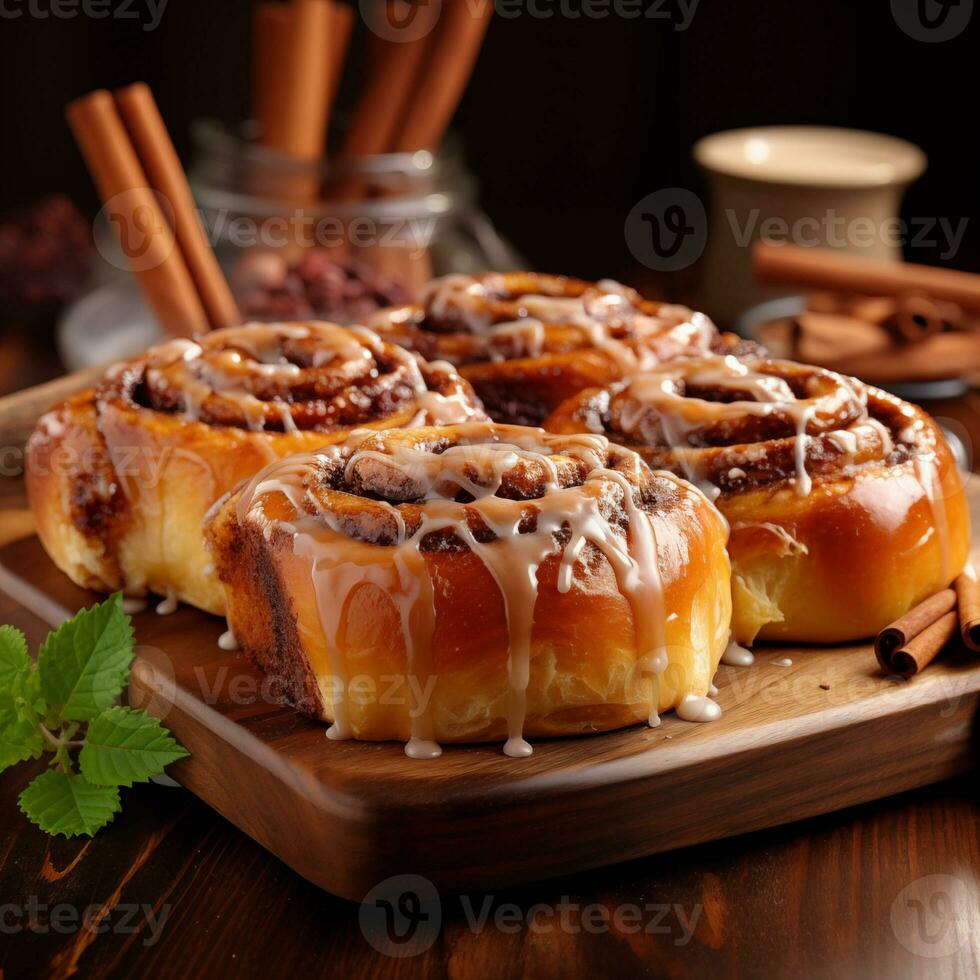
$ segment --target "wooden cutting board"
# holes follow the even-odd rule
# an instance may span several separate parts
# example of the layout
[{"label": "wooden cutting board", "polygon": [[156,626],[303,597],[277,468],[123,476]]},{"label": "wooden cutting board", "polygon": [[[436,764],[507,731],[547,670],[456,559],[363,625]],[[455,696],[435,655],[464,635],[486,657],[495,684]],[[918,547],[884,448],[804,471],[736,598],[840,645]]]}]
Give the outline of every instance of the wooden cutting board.
[{"label": "wooden cutting board", "polygon": [[[948,778],[975,767],[980,753],[980,659],[955,650],[910,682],[882,677],[869,644],[830,648],[767,647],[758,649],[753,668],[720,667],[716,682],[723,717],[710,725],[691,724],[668,715],[656,731],[643,727],[588,737],[535,741],[533,757],[517,760],[504,756],[499,745],[448,746],[436,761],[406,759],[401,745],[327,741],[323,726],[275,704],[262,675],[242,654],[221,651],[216,644],[225,622],[186,607],[167,617],[145,612],[134,617],[138,647],[129,700],[161,717],[192,755],[171,767],[171,775],[306,878],[335,893],[358,901],[388,875],[423,874],[441,889],[485,889],[561,875],[809,817]],[[97,596],[74,586],[49,562],[32,530],[19,480],[0,479],[0,605],[33,642]],[[71,375],[54,390],[36,389],[0,401],[0,435],[8,446],[18,445],[41,409],[90,379]],[[969,486],[974,528],[980,528],[980,490]]]},{"label": "wooden cutting board", "polygon": [[[167,617],[145,612],[134,617],[139,650],[130,690],[131,701],[162,717],[192,756],[172,767],[172,776],[306,878],[339,895],[359,900],[382,879],[400,873],[422,874],[440,888],[480,889],[560,875],[809,817],[951,777],[977,764],[980,661],[956,651],[908,683],[883,678],[869,646],[759,649],[753,668],[722,667],[716,679],[723,718],[701,726],[668,715],[658,730],[641,727],[590,737],[535,741],[533,757],[519,761],[503,756],[499,745],[448,746],[437,761],[410,761],[400,745],[327,741],[323,727],[273,703],[261,675],[241,654],[223,652],[217,644],[224,622],[186,607]],[[97,597],[72,585],[48,560],[35,536],[29,536],[0,549],[0,591],[18,606],[14,620],[34,639]]]}]

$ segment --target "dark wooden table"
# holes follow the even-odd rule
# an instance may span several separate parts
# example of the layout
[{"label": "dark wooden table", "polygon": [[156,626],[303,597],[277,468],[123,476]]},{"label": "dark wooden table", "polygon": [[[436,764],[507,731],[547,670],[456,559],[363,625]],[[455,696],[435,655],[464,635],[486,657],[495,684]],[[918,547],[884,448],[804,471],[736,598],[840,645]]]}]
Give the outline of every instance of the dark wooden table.
[{"label": "dark wooden table", "polygon": [[[601,976],[864,978],[980,977],[980,805],[976,775],[825,817],[577,876],[490,895],[431,896],[425,882],[392,883],[362,906],[334,898],[304,881],[181,788],[142,786],[124,792],[124,811],[95,840],[48,840],[17,811],[16,796],[32,775],[24,768],[0,776],[0,969],[2,977],[68,976],[215,977],[250,976],[544,977]],[[937,416],[957,421],[974,445],[980,448],[980,395],[928,406]],[[20,481],[0,480],[3,505],[16,505]],[[0,603],[0,622],[23,622],[23,611]],[[372,899],[391,902],[390,930],[386,933],[384,911]]]}]

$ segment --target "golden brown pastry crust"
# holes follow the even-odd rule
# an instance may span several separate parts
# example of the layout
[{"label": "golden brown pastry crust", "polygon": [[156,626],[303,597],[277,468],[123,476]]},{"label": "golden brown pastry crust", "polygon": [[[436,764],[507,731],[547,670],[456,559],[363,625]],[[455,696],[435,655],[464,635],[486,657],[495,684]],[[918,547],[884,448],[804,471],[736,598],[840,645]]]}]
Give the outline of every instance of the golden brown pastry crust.
[{"label": "golden brown pastry crust", "polygon": [[[275,463],[216,507],[208,522],[209,541],[228,596],[229,622],[242,646],[273,678],[286,700],[312,715],[334,723],[333,733],[365,739],[400,739],[416,747],[436,741],[480,741],[601,731],[634,723],[675,706],[686,696],[705,696],[727,641],[730,615],[730,582],[724,522],[702,494],[683,481],[650,472],[636,455],[594,437],[557,437],[529,428],[476,423],[351,437],[344,445]],[[655,550],[643,548],[652,528]],[[650,704],[656,676],[656,705]]]},{"label": "golden brown pastry crust", "polygon": [[491,416],[499,422],[536,425],[566,398],[587,387],[608,384],[631,372],[679,355],[754,348],[728,334],[722,336],[708,318],[683,306],[647,300],[634,291],[608,279],[595,283],[567,277],[513,271],[475,276],[452,275],[429,283],[420,304],[381,311],[368,319],[369,325],[390,340],[425,357],[449,360],[473,385]]},{"label": "golden brown pastry crust", "polygon": [[177,339],[111,369],[101,384],[66,401],[41,418],[28,444],[26,484],[42,542],[55,563],[81,586],[142,596],[148,591],[175,597],[212,613],[224,612],[224,596],[204,547],[201,522],[214,500],[276,458],[342,439],[353,429],[485,417],[471,389],[449,365],[429,365],[365,330],[311,322],[307,324],[254,324],[213,332],[197,342]]},{"label": "golden brown pastry crust", "polygon": [[952,454],[937,425],[921,410],[877,389],[822,369],[783,361],[717,359],[676,361],[651,373],[608,388],[583,391],[560,406],[544,423],[553,432],[599,432],[638,451],[652,467],[673,470],[720,492],[715,503],[730,522],[734,593],[733,632],[739,643],[758,639],[837,643],[869,636],[951,581],[964,566],[968,552],[969,520],[963,486]]}]

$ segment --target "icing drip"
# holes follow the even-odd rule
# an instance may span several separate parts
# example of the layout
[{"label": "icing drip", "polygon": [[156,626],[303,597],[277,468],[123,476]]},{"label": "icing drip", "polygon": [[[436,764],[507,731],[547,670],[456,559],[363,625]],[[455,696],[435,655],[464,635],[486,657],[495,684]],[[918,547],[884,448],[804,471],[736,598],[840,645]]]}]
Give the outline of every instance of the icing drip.
[{"label": "icing drip", "polygon": [[[546,348],[546,325],[573,328],[581,332],[590,346],[608,355],[624,374],[653,367],[662,359],[683,354],[708,354],[718,332],[711,320],[682,306],[648,303],[631,289],[609,278],[577,290],[564,281],[538,277],[542,291],[551,286],[556,292],[525,293],[511,290],[507,276],[491,275],[479,278],[453,274],[431,282],[420,296],[428,319],[437,323],[459,323],[467,332],[488,338],[490,359],[499,360],[508,357],[538,357]],[[499,314],[506,309],[511,314],[502,320]]]},{"label": "icing drip", "polygon": [[720,706],[709,698],[688,694],[683,697],[676,710],[677,715],[684,721],[704,723],[718,720],[722,713]]},{"label": "icing drip", "polygon": [[[798,367],[780,362],[746,362],[731,356],[696,358],[682,358],[631,378],[618,424],[626,435],[637,435],[653,445],[662,441],[676,450],[699,445],[703,429],[742,422],[746,416],[784,419],[794,430],[795,489],[802,497],[810,494],[813,484],[806,465],[810,428],[822,429],[828,422],[865,412],[867,395],[844,377],[821,371],[801,378],[810,395],[801,399],[779,371],[798,372]],[[710,492],[693,456],[681,454],[681,462],[688,478]],[[853,454],[857,446],[856,437],[846,432],[835,431],[829,434],[836,445]],[[688,394],[690,390],[722,391],[735,397],[713,400]],[[743,469],[731,468],[729,476],[734,479],[744,475]]]},{"label": "icing drip", "polygon": [[721,658],[721,663],[730,666],[735,666],[744,667],[751,666],[755,660],[753,653],[748,649],[740,645],[731,637],[729,644]]},{"label": "icing drip", "polygon": [[166,597],[156,606],[156,613],[161,616],[173,614],[178,609],[178,602],[175,590],[168,588],[166,593]]},{"label": "icing drip", "polygon": [[[327,323],[253,323],[212,332],[198,343],[180,338],[151,349],[145,356],[145,385],[151,399],[183,414],[187,420],[239,424],[254,432],[280,429],[285,433],[295,433],[304,427],[328,428],[335,424],[345,424],[354,409],[367,421],[420,401],[416,424],[444,424],[482,417],[451,365],[426,366],[411,354],[387,344],[365,327],[344,327]],[[429,379],[444,385],[440,391],[431,391]],[[372,409],[372,398],[386,409]]]},{"label": "icing drip", "polygon": [[130,615],[141,613],[146,610],[148,604],[146,599],[142,597],[124,596],[122,600],[122,608],[124,612]]},{"label": "icing drip", "polygon": [[808,547],[800,541],[783,526],[769,522],[735,522],[730,529],[734,532],[738,530],[756,528],[769,533],[778,538],[782,545],[781,553],[784,557],[793,554],[806,555],[810,552]]},{"label": "icing drip", "polygon": [[773,665],[781,667],[789,667],[793,665],[793,660],[789,657],[777,659],[772,661]]},{"label": "icing drip", "polygon": [[[667,666],[663,588],[659,568],[655,518],[635,500],[643,465],[636,455],[616,447],[616,469],[606,438],[586,435],[556,436],[532,429],[474,424],[457,427],[458,442],[437,453],[425,444],[386,442],[383,434],[359,432],[344,445],[276,462],[246,486],[238,501],[239,520],[264,519],[260,502],[270,493],[283,493],[300,515],[291,528],[294,554],[309,560],[320,621],[336,685],[329,697],[335,719],[327,735],[338,740],[352,736],[345,695],[349,678],[341,651],[347,611],[357,589],[372,584],[391,599],[400,619],[408,671],[423,689],[431,677],[436,587],[423,544],[427,536],[449,532],[485,565],[502,598],[508,631],[507,668],[508,701],[505,753],[518,758],[532,751],[523,736],[540,565],[558,555],[557,588],[567,594],[575,583],[575,568],[589,546],[604,554],[633,613],[639,677],[650,677],[650,724],[658,724],[659,677]],[[317,472],[340,469],[344,484],[372,496],[378,515],[390,525],[392,539],[381,544],[358,539],[343,522],[343,508],[331,509],[331,496],[308,492]],[[416,759],[439,753],[433,739],[432,704],[430,699],[410,714],[411,734],[405,752]],[[531,478],[538,490],[532,496],[500,495],[516,474]],[[419,513],[411,527],[391,499],[416,501]],[[626,532],[605,514],[611,497],[626,517]],[[567,486],[569,470],[583,475],[580,483]],[[659,475],[682,491],[684,486],[670,474]]]},{"label": "icing drip", "polygon": [[240,649],[238,641],[232,629],[230,627],[218,638],[218,645],[221,650],[226,651],[236,651]]}]

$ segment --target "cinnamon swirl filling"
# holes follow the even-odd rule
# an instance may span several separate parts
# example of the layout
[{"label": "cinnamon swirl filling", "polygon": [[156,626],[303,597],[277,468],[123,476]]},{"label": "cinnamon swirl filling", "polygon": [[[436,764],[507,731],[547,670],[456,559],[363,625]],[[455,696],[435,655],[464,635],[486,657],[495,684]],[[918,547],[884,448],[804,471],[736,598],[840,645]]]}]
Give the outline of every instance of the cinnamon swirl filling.
[{"label": "cinnamon swirl filling", "polygon": [[872,463],[897,464],[935,449],[933,429],[916,423],[917,415],[908,405],[862,383],[827,370],[789,361],[724,357],[680,359],[602,390],[587,391],[559,408],[545,425],[556,431],[581,429],[604,434],[638,450],[651,466],[678,472],[714,495],[787,481],[803,496],[809,493],[815,480]]},{"label": "cinnamon swirl filling", "polygon": [[120,366],[99,389],[103,397],[118,396],[137,407],[184,416],[189,421],[268,432],[325,431],[362,424],[414,407],[430,421],[455,421],[484,417],[467,385],[448,364],[425,364],[402,349],[386,343],[367,329],[315,323],[251,324],[214,332],[195,341],[179,339],[149,350],[144,357]]}]

